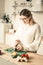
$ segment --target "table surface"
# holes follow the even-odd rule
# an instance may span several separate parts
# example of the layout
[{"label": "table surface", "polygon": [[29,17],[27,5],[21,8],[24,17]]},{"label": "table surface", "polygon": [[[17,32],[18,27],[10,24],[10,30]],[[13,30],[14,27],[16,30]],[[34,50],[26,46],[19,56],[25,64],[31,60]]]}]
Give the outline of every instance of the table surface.
[{"label": "table surface", "polygon": [[16,64],[17,65],[43,65],[43,55],[38,55],[37,53],[33,53],[29,52],[28,53],[30,57],[28,64],[27,62],[18,62],[14,57],[14,60],[11,56],[11,54],[5,51],[2,51],[5,49],[10,47],[7,45],[0,44],[0,50],[3,50],[1,51],[5,53],[2,55],[0,55],[0,58],[6,59],[6,60]]}]

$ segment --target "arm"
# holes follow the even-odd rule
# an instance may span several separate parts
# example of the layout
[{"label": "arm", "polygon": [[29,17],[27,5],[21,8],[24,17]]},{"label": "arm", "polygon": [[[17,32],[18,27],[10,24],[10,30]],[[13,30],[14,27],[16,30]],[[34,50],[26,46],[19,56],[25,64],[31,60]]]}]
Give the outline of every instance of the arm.
[{"label": "arm", "polygon": [[35,37],[34,41],[30,44],[26,45],[26,47],[24,47],[24,50],[29,51],[37,51],[40,45],[41,41],[41,31],[39,26],[37,26],[37,31],[36,29]]}]

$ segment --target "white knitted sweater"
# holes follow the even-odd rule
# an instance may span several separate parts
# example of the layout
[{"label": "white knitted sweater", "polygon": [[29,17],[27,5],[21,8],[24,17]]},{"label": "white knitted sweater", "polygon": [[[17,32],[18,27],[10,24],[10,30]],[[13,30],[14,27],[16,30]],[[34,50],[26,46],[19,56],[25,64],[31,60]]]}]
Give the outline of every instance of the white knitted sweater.
[{"label": "white knitted sweater", "polygon": [[41,42],[41,36],[40,32],[41,34],[40,26],[37,24],[32,25],[21,23],[17,31],[14,35],[14,40],[20,39],[18,40],[20,40],[22,45],[23,45],[24,49],[24,50],[31,51],[37,51]]}]

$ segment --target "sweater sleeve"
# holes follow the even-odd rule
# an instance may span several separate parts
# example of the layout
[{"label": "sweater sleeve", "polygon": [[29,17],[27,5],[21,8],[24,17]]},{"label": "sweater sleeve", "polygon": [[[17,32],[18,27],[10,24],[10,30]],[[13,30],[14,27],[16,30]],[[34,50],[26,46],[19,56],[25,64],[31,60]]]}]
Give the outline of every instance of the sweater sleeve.
[{"label": "sweater sleeve", "polygon": [[24,50],[29,51],[33,51],[33,52],[37,51],[40,45],[41,41],[41,31],[40,26],[37,26],[36,33],[35,32],[35,37],[34,41],[30,44],[26,45],[24,48]]}]

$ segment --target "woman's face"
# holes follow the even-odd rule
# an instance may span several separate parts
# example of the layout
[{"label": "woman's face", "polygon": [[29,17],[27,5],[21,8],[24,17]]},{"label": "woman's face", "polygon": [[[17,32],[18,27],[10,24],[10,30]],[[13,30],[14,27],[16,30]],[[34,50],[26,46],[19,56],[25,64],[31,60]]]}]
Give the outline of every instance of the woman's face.
[{"label": "woman's face", "polygon": [[31,16],[29,17],[28,17],[21,15],[20,18],[25,24],[29,24],[31,22],[32,18]]}]

